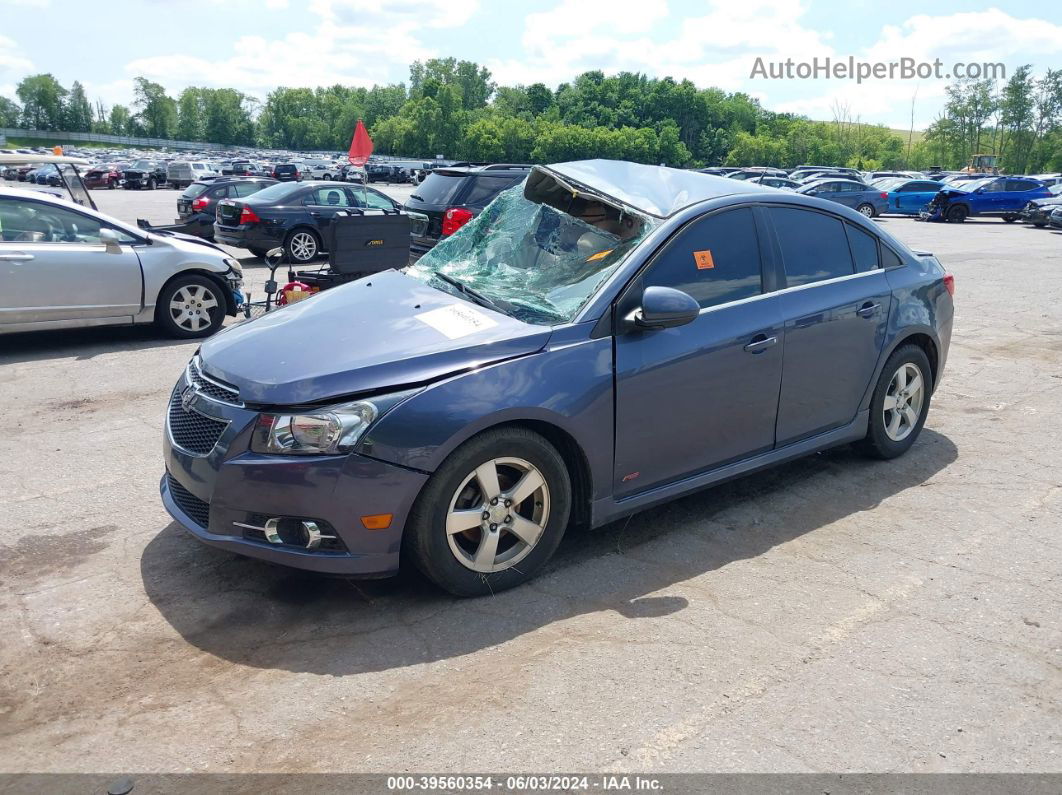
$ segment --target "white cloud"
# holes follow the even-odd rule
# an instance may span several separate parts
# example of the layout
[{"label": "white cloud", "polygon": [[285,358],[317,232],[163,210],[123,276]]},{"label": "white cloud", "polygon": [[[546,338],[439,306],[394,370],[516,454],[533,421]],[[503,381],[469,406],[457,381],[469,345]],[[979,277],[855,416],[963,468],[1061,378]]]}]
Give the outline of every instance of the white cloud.
[{"label": "white cloud", "polygon": [[[218,59],[179,54],[153,56],[132,61],[124,68],[130,76],[142,75],[164,84],[174,94],[188,85],[230,86],[261,99],[276,86],[325,86],[337,83],[362,86],[390,82],[398,69],[403,72],[411,61],[436,56],[436,50],[420,42],[423,29],[464,25],[475,13],[479,5],[474,0],[453,5],[449,0],[398,0],[382,3],[377,0],[311,0],[308,13],[315,21],[308,31],[293,32],[280,39],[268,40],[259,36],[243,36],[234,41],[231,53]],[[180,74],[180,83],[173,79]]]},{"label": "white cloud", "polygon": [[16,82],[33,70],[34,66],[32,62],[22,54],[16,42],[4,35],[0,35],[0,96],[15,98]]},{"label": "white cloud", "polygon": [[782,0],[711,0],[704,15],[681,20],[680,32],[669,39],[654,34],[654,27],[668,15],[666,4],[625,0],[562,0],[549,11],[526,16],[521,54],[487,62],[500,83],[544,82],[553,87],[586,70],[639,71],[658,77],[688,78],[698,85],[750,93],[771,109],[805,114],[818,119],[831,119],[834,103],[846,104],[854,117],[901,127],[908,125],[912,97],[917,90],[916,126],[925,127],[939,111],[948,80],[876,80],[860,84],[846,80],[770,80],[749,78],[755,60],[803,62],[825,57],[889,63],[905,56],[925,62],[939,57],[947,70],[954,63],[1006,62],[1011,70],[1021,63],[1055,64],[1062,53],[1062,26],[1037,19],[1018,19],[999,9],[911,17],[900,25],[883,27],[874,43],[862,51],[843,50],[832,34],[812,29],[804,20],[807,3]]}]

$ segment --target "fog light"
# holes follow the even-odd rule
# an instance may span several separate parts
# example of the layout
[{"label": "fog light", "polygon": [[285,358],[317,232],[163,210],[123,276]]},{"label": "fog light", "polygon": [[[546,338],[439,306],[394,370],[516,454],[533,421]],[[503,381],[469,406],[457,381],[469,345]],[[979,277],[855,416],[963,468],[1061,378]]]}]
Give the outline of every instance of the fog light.
[{"label": "fog light", "polygon": [[319,522],[286,517],[267,518],[262,524],[235,522],[233,524],[251,533],[244,533],[251,537],[258,536],[272,545],[282,545],[295,546],[310,550],[320,549],[323,541],[326,547],[343,547],[330,527],[323,528]]}]

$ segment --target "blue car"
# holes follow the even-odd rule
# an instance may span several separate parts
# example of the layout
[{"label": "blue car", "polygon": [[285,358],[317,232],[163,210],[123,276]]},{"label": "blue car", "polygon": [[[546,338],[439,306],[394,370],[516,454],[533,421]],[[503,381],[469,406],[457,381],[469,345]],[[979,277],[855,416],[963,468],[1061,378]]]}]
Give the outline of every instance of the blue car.
[{"label": "blue car", "polygon": [[920,433],[947,358],[953,320],[952,279],[932,255],[913,252],[860,214],[833,202],[700,173],[615,161],[594,160],[535,167],[523,183],[500,194],[483,212],[408,268],[363,278],[222,331],[201,346],[180,377],[170,397],[164,434],[163,504],[178,523],[207,545],[288,566],[349,576],[378,577],[410,564],[457,596],[488,594],[524,582],[542,569],[569,526],[594,527],[740,475],[840,444],[855,443],[870,456],[891,460],[908,450]]},{"label": "blue car", "polygon": [[795,192],[808,196],[815,196],[845,205],[854,209],[870,219],[888,211],[887,193],[883,190],[859,181],[850,179],[824,179],[808,183],[799,188]]},{"label": "blue car", "polygon": [[943,187],[942,183],[930,180],[909,179],[896,181],[883,186],[887,193],[888,213],[893,213],[909,215],[918,215],[936,196]]},{"label": "blue car", "polygon": [[949,185],[940,190],[919,216],[924,220],[961,223],[971,216],[989,216],[1002,217],[1005,222],[1011,223],[1017,220],[1029,201],[1051,197],[1048,188],[1040,181],[1026,177],[998,176]]}]

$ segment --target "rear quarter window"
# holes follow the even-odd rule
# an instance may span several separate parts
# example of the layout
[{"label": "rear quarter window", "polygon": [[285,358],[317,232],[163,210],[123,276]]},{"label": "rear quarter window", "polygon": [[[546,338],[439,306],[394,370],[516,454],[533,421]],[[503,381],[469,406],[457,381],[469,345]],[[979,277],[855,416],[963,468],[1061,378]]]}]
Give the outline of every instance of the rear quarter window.
[{"label": "rear quarter window", "polygon": [[782,254],[788,288],[853,274],[853,262],[843,223],[840,219],[823,213],[803,209],[774,207],[770,209],[771,218]]},{"label": "rear quarter window", "polygon": [[182,195],[183,198],[195,198],[206,192],[210,186],[202,183],[193,183],[186,188]]}]

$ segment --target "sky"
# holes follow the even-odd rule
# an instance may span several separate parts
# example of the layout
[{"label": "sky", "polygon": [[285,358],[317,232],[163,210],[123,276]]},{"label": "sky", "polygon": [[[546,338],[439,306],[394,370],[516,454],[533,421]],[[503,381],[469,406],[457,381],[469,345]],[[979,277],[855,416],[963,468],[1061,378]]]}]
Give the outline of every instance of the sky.
[{"label": "sky", "polygon": [[942,60],[944,74],[956,63],[1002,62],[1009,76],[1017,65],[1032,63],[1036,73],[1062,66],[1062,4],[1056,0],[989,2],[883,0],[525,0],[226,0],[214,3],[177,3],[166,0],[114,0],[93,4],[68,0],[0,0],[0,95],[15,98],[16,83],[27,74],[49,71],[66,86],[79,79],[93,102],[131,104],[133,78],[141,74],[164,85],[174,96],[189,85],[230,86],[263,99],[276,86],[361,85],[408,81],[408,64],[419,59],[452,56],[487,65],[500,85],[544,82],[552,88],[585,70],[634,71],[752,94],[767,108],[829,121],[841,107],[854,119],[906,129],[910,124],[913,104],[915,129],[924,129],[939,113],[948,79],[871,79],[861,84],[841,79],[772,79],[752,74],[756,62],[847,60],[873,62]]}]

